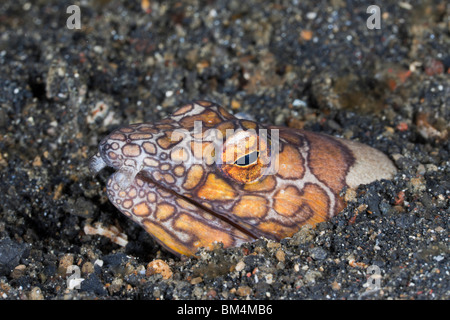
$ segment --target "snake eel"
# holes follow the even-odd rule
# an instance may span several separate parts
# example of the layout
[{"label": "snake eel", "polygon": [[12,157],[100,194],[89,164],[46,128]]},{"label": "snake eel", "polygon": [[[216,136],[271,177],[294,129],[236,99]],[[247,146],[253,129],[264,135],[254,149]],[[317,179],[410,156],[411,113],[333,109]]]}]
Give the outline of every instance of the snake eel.
[{"label": "snake eel", "polygon": [[107,180],[107,196],[117,209],[140,225],[165,248],[176,255],[194,256],[200,247],[211,249],[216,242],[221,242],[225,248],[237,246],[261,237],[278,241],[293,234],[306,224],[314,225],[327,220],[343,210],[346,204],[340,194],[344,187],[354,188],[381,179],[391,179],[396,172],[396,168],[387,156],[374,148],[355,142],[322,134],[284,127],[266,125],[237,118],[218,105],[208,101],[193,101],[176,110],[169,118],[153,123],[132,124],[113,131],[100,142],[98,152],[90,159],[89,168],[95,174],[107,166],[112,167],[116,172]]}]

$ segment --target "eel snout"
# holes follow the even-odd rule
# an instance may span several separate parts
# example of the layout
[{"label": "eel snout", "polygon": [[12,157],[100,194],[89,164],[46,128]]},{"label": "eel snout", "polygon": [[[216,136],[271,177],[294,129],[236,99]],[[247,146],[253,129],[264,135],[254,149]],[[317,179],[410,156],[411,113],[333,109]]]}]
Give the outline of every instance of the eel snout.
[{"label": "eel snout", "polygon": [[[121,189],[124,190],[128,188],[132,183],[136,176],[140,172],[133,166],[123,165],[112,175],[118,184]],[[88,165],[90,172],[94,175],[98,174],[101,170],[108,166],[108,163],[101,157],[100,153],[96,153],[89,161],[89,165]]]},{"label": "eel snout", "polygon": [[88,167],[89,167],[90,172],[94,175],[98,174],[101,170],[107,166],[106,162],[104,161],[99,152],[98,151],[95,155],[90,158]]}]

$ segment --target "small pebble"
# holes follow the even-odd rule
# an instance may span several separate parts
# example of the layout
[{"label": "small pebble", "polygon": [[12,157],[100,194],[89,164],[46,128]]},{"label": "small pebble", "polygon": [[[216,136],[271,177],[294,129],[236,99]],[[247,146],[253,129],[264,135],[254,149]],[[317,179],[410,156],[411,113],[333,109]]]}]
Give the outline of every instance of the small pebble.
[{"label": "small pebble", "polygon": [[200,283],[204,281],[203,280],[202,277],[195,277],[197,278],[193,278],[190,282],[190,284],[195,285]]},{"label": "small pebble", "polygon": [[290,241],[292,245],[298,245],[306,243],[313,240],[315,233],[309,225],[305,225],[296,233],[295,233]]},{"label": "small pebble", "polygon": [[163,279],[168,279],[172,277],[173,273],[170,268],[166,262],[160,259],[158,259],[151,261],[147,266],[146,277],[156,273],[162,275]]},{"label": "small pebble", "polygon": [[283,262],[285,261],[285,255],[284,251],[282,251],[281,249],[277,251],[275,255],[278,261]]},{"label": "small pebble", "polygon": [[348,188],[344,196],[344,200],[347,202],[351,202],[355,201],[357,195],[355,190],[351,188]]},{"label": "small pebble", "polygon": [[25,274],[26,266],[22,264],[17,266],[16,266],[13,271],[12,270],[11,276],[13,279],[17,279],[21,277]]},{"label": "small pebble", "polygon": [[68,267],[74,264],[74,256],[71,254],[65,254],[59,261],[59,265],[58,272],[62,275],[66,275]]},{"label": "small pebble", "polygon": [[242,261],[239,261],[236,265],[235,270],[239,272],[243,270],[245,267],[246,266],[244,261],[240,260]]},{"label": "small pebble", "polygon": [[410,182],[414,193],[422,192],[426,190],[425,179],[422,177],[414,177],[416,178],[411,178]]},{"label": "small pebble", "polygon": [[322,260],[326,258],[327,256],[327,251],[320,247],[315,247],[310,250],[311,257],[315,260]]},{"label": "small pebble", "polygon": [[29,295],[29,299],[32,300],[44,300],[44,297],[40,288],[38,287],[33,287],[30,292]]},{"label": "small pebble", "polygon": [[302,30],[300,34],[301,38],[306,41],[307,41],[311,40],[313,36],[313,32],[310,30]]},{"label": "small pebble", "polygon": [[65,268],[66,270],[69,266],[74,264],[74,256],[71,254],[66,254],[61,258],[59,262],[59,266]]},{"label": "small pebble", "polygon": [[240,108],[241,106],[241,105],[240,101],[236,100],[237,99],[232,99],[231,104],[231,108],[234,110],[236,110]]},{"label": "small pebble", "polygon": [[194,296],[198,299],[201,299],[203,294],[203,289],[199,287],[194,287],[193,291],[192,292]]},{"label": "small pebble", "polygon": [[340,284],[335,281],[331,284],[331,286],[332,290],[336,291],[340,290],[341,287]]},{"label": "small pebble", "polygon": [[310,270],[308,270],[305,275],[304,278],[304,280],[310,284],[315,284],[317,279],[322,277],[322,273],[318,271]]},{"label": "small pebble", "polygon": [[213,289],[212,289],[208,291],[206,295],[208,299],[215,299],[217,296],[217,291]]},{"label": "small pebble", "polygon": [[276,249],[281,247],[281,244],[278,242],[273,241],[269,241],[267,244],[267,248],[270,249]]},{"label": "small pebble", "polygon": [[271,274],[267,274],[265,277],[267,285],[268,284],[272,284],[273,280],[273,275]]},{"label": "small pebble", "polygon": [[35,167],[41,167],[42,165],[42,161],[40,157],[41,156],[36,156],[33,161],[32,165]]},{"label": "small pebble", "polygon": [[308,12],[306,15],[307,19],[312,20],[313,20],[317,17],[317,13],[315,12]]},{"label": "small pebble", "polygon": [[96,261],[95,259],[94,266],[96,265],[100,267],[102,267],[104,263],[103,260],[99,259],[97,259]]},{"label": "small pebble", "polygon": [[237,295],[243,297],[250,295],[252,293],[252,289],[248,286],[242,286],[238,288],[236,292]]},{"label": "small pebble", "polygon": [[426,173],[426,169],[424,165],[423,164],[419,164],[417,168],[417,173],[422,175]]},{"label": "small pebble", "polygon": [[123,280],[119,278],[117,278],[113,280],[111,284],[108,288],[108,291],[112,294],[117,292],[122,288],[123,284]]},{"label": "small pebble", "polygon": [[82,273],[85,274],[90,274],[94,272],[94,265],[90,262],[88,261],[84,263],[81,269]]}]

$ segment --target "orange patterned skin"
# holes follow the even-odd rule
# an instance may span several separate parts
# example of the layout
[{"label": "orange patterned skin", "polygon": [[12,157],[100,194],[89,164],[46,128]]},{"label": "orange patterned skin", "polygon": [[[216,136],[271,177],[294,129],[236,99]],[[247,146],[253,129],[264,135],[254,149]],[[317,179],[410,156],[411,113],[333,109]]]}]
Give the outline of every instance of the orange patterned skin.
[{"label": "orange patterned skin", "polygon": [[288,128],[268,126],[251,121],[236,118],[219,105],[206,101],[195,101],[178,109],[170,118],[154,123],[134,124],[115,130],[101,141],[98,153],[91,158],[90,170],[96,173],[107,165],[117,170],[107,181],[107,193],[110,200],[121,212],[139,224],[163,246],[177,255],[193,256],[200,247],[212,248],[214,242],[222,242],[225,247],[233,247],[263,236],[270,239],[278,240],[293,235],[302,225],[323,222],[341,211],[346,206],[339,194],[345,186],[353,187],[379,179],[389,179],[397,171],[390,160],[382,153],[365,145],[321,134]]}]

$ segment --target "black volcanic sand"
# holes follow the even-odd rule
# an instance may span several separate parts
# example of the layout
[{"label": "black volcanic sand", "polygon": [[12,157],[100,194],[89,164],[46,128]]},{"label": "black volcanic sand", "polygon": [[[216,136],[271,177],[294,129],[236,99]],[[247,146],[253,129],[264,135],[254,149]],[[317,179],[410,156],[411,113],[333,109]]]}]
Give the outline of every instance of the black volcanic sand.
[{"label": "black volcanic sand", "polygon": [[[381,29],[367,29],[367,2],[361,1],[226,1],[151,2],[147,8],[138,1],[86,1],[81,8],[81,30],[66,29],[67,4],[62,1],[1,1],[0,7],[0,299],[450,299],[448,226],[450,189],[449,142],[450,97],[449,14],[447,1],[381,1]],[[121,125],[164,118],[177,107],[192,99],[208,99],[221,104],[234,113],[243,112],[259,121],[321,132],[362,142],[386,152],[400,170],[394,179],[343,191],[350,204],[340,215],[314,229],[305,228],[279,243],[262,239],[239,248],[202,251],[197,259],[180,259],[160,248],[145,231],[119,213],[107,199],[104,185],[112,170],[105,170],[95,177],[88,172],[87,161],[104,135]],[[111,231],[118,230],[129,238],[124,248],[105,236],[85,234],[85,227],[98,224]],[[146,269],[149,261],[162,258],[174,273],[168,280]],[[84,279],[79,289],[67,289],[67,267],[77,264]],[[379,281],[380,287],[367,286],[368,281]]]}]

